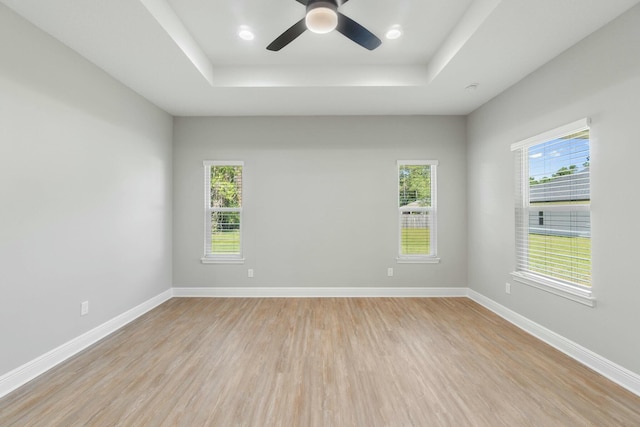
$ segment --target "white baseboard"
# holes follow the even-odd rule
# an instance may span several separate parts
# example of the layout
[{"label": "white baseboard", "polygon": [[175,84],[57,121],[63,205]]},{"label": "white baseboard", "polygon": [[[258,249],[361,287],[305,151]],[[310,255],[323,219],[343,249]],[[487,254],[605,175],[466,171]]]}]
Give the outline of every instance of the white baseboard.
[{"label": "white baseboard", "polygon": [[467,297],[469,288],[464,287],[459,288],[449,287],[444,288],[410,287],[393,288],[385,287],[173,287],[173,293],[174,297],[217,297],[224,298],[241,297],[248,298],[295,297],[301,298],[308,297]]},{"label": "white baseboard", "polygon": [[637,395],[640,396],[640,375],[626,369],[603,357],[556,333],[505,307],[477,292],[469,289],[468,297],[518,327],[576,360]]},{"label": "white baseboard", "polygon": [[123,313],[95,328],[71,340],[35,359],[5,374],[0,377],[0,397],[2,397],[83,350],[129,323],[140,316],[173,297],[170,289]]}]

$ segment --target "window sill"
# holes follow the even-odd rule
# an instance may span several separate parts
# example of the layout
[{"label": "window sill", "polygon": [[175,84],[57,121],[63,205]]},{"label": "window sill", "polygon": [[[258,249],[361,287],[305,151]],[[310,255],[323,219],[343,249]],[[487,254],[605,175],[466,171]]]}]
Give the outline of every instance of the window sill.
[{"label": "window sill", "polygon": [[411,264],[433,264],[440,263],[440,258],[436,257],[397,257],[397,263],[402,264],[402,263]]},{"label": "window sill", "polygon": [[596,307],[596,301],[593,295],[592,290],[576,286],[565,284],[530,274],[519,272],[512,272],[511,275],[514,280],[518,282],[559,296],[590,307]]},{"label": "window sill", "polygon": [[245,260],[244,258],[232,258],[205,257],[201,258],[201,263],[206,264],[244,264]]}]

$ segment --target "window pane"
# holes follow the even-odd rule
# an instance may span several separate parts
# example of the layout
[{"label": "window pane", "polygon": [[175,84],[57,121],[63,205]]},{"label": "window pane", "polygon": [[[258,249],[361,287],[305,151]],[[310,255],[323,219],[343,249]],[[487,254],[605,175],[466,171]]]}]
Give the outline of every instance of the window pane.
[{"label": "window pane", "polygon": [[562,203],[573,202],[588,203],[590,199],[590,167],[589,132],[587,130],[566,137],[560,138],[530,147],[528,151],[529,159],[529,168],[530,202],[538,204],[547,203]]},{"label": "window pane", "polygon": [[211,208],[233,208],[242,206],[242,166],[211,166]]},{"label": "window pane", "polygon": [[402,212],[400,216],[401,240],[401,255],[429,255],[431,252],[430,244],[431,222],[431,217],[429,212]]},{"label": "window pane", "polygon": [[399,207],[431,207],[431,165],[399,165]]},{"label": "window pane", "polygon": [[591,279],[591,250],[590,227],[590,211],[545,211],[531,210],[529,216],[529,237],[528,252],[529,270],[533,272],[590,287]]},{"label": "window pane", "polygon": [[519,199],[516,206],[517,270],[531,273],[571,284],[591,286],[591,233],[589,205],[590,201],[590,151],[589,130],[585,129],[575,133],[559,137],[521,149],[516,158],[518,170],[523,173],[518,173],[525,181],[517,194]]},{"label": "window pane", "polygon": [[240,212],[211,212],[211,254],[240,254]]}]

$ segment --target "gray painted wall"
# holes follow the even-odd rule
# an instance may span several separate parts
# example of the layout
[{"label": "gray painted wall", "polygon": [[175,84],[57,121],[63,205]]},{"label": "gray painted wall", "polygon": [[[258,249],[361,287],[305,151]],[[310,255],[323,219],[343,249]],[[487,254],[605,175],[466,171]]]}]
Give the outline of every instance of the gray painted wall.
[{"label": "gray painted wall", "polygon": [[[636,274],[638,259],[637,243],[640,239],[640,226],[637,220],[640,198],[628,196],[636,192],[634,180],[640,159],[640,145],[636,128],[640,109],[640,5],[590,36],[472,114],[468,120],[468,214],[469,285],[473,289],[540,324],[635,372],[640,374],[640,288]],[[590,308],[527,286],[513,283],[511,295],[505,295],[505,285],[514,267],[514,170],[510,144],[586,116],[591,117],[592,153],[591,162],[592,205],[593,287],[598,307]]]},{"label": "gray painted wall", "polygon": [[[5,373],[41,355],[170,288],[171,284],[171,197],[172,118],[114,80],[79,56],[0,5],[0,274],[0,375]],[[80,303],[90,301],[90,315],[80,317]]]},{"label": "gray painted wall", "polygon": [[[465,117],[250,117],[246,118],[176,118],[174,124],[174,286],[230,287],[255,286],[311,287],[316,286],[392,286],[466,287],[466,171],[459,166],[466,164],[465,143]],[[438,241],[441,264],[397,264],[397,160],[434,159],[441,161],[438,170],[438,204],[439,210]],[[244,160],[244,265],[204,265],[199,262],[203,252],[203,160]],[[387,277],[387,267],[394,267],[395,277]],[[247,268],[254,268],[255,278],[247,278]]]}]

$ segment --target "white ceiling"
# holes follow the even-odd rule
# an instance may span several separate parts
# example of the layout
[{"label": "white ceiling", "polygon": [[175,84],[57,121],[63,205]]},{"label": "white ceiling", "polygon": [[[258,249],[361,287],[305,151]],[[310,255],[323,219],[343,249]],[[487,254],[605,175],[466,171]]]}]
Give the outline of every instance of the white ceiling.
[{"label": "white ceiling", "polygon": [[[351,0],[339,8],[340,12],[355,20],[382,39],[382,46],[370,52],[336,32],[320,35],[307,31],[279,52],[266,51],[266,45],[304,16],[305,7],[295,0],[0,0],[16,12],[73,49],[135,91],[172,115],[369,115],[392,114],[468,114],[560,53],[636,4],[638,0]],[[394,25],[402,26],[403,36],[396,40],[385,40],[385,32]],[[248,26],[255,34],[255,39],[247,42],[237,36],[240,26]],[[464,90],[471,83],[480,83],[476,91]]]}]

